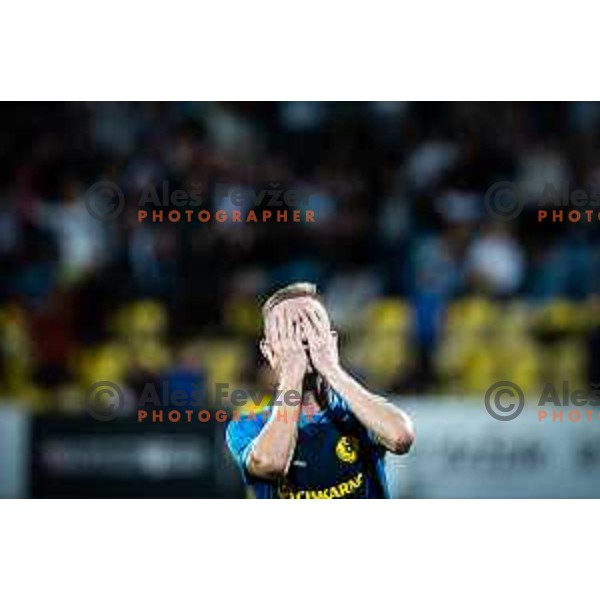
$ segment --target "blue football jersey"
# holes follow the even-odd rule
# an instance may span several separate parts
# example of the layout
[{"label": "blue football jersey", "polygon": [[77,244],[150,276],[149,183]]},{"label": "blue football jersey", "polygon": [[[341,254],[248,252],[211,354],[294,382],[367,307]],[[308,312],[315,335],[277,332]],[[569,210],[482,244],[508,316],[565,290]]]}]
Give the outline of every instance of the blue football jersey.
[{"label": "blue football jersey", "polygon": [[385,449],[375,441],[368,431],[351,412],[342,398],[330,390],[330,399],[326,408],[312,415],[301,413],[299,418],[297,443],[287,475],[276,481],[260,479],[250,474],[247,469],[247,461],[255,439],[267,422],[272,409],[268,408],[260,413],[243,415],[229,423],[226,434],[227,445],[242,473],[245,482],[254,488],[257,498],[333,499],[338,498],[388,498],[384,466]]}]

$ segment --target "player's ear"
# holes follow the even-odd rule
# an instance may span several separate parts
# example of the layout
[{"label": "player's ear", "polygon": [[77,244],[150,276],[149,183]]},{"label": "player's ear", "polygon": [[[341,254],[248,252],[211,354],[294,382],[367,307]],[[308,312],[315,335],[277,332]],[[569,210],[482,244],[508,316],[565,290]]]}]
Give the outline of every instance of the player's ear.
[{"label": "player's ear", "polygon": [[334,341],[337,346],[339,339],[338,331],[334,329],[331,329],[331,334]]},{"label": "player's ear", "polygon": [[264,339],[261,339],[259,345],[261,352],[272,368],[274,368],[274,355],[273,350],[269,342]]}]

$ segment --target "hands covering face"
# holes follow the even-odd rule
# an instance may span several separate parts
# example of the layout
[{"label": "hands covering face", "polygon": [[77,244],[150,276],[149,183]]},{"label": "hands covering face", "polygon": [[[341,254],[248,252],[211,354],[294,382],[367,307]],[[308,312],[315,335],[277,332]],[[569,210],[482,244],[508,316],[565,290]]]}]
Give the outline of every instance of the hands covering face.
[{"label": "hands covering face", "polygon": [[313,306],[309,305],[304,308],[300,309],[300,316],[303,335],[308,345],[309,353],[311,361],[314,367],[323,377],[327,378],[339,365],[339,359],[337,341],[337,334],[331,330],[329,320],[325,311],[320,305],[313,303]]},{"label": "hands covering face", "polygon": [[308,355],[313,366],[323,377],[327,377],[339,364],[336,333],[330,330],[329,320],[323,307],[314,300],[307,298],[300,298],[286,301],[273,308],[268,317],[266,325],[266,337],[265,354],[278,376],[303,377],[309,368]]},{"label": "hands covering face", "polygon": [[303,344],[301,328],[297,310],[282,303],[271,310],[266,323],[266,337],[265,354],[280,379],[285,376],[295,381],[303,377],[308,367],[308,361]]}]

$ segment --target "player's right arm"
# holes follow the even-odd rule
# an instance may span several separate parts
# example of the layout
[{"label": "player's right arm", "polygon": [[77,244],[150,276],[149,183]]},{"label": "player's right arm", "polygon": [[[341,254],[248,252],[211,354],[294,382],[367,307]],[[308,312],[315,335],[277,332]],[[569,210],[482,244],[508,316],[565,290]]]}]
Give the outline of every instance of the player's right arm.
[{"label": "player's right arm", "polygon": [[255,440],[247,458],[246,467],[251,475],[264,479],[276,479],[287,474],[294,452],[297,438],[297,426],[301,410],[303,378],[307,368],[307,358],[303,346],[299,327],[294,326],[294,315],[282,310],[274,313],[270,327],[269,334],[273,360],[271,362],[278,374],[277,398],[269,419]]}]

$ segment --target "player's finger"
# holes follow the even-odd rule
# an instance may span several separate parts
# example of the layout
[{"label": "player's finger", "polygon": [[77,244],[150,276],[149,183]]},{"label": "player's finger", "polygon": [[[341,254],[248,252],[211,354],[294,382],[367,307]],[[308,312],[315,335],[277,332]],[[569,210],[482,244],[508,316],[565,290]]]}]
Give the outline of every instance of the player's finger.
[{"label": "player's finger", "polygon": [[284,322],[285,338],[289,341],[294,339],[294,311],[289,308],[285,308],[283,312],[284,316]]},{"label": "player's finger", "polygon": [[276,340],[279,344],[283,342],[285,337],[284,332],[283,326],[284,326],[283,320],[283,316],[280,310],[274,313],[275,326],[276,336]]},{"label": "player's finger", "polygon": [[299,325],[298,320],[298,315],[296,311],[292,311],[290,317],[290,336],[293,340],[297,340],[298,336],[298,329]]},{"label": "player's finger", "polygon": [[303,314],[307,322],[307,329],[310,334],[317,337],[321,335],[322,326],[319,321],[313,310],[308,309],[304,309]]},{"label": "player's finger", "polygon": [[303,323],[302,338],[303,336],[303,344],[307,344],[310,349],[315,345],[315,337],[314,332],[311,327],[309,323],[305,319]]},{"label": "player's finger", "polygon": [[305,315],[304,320],[304,332],[305,336],[308,346],[311,351],[315,349],[319,343],[320,339],[318,333],[318,331],[307,315]]},{"label": "player's finger", "polygon": [[312,313],[315,317],[317,321],[321,326],[325,326],[325,320],[321,312],[320,307],[314,307],[310,309]]},{"label": "player's finger", "polygon": [[300,311],[296,308],[291,309],[290,324],[290,332],[291,338],[297,346],[302,346],[302,340],[303,336],[302,332],[301,315]]},{"label": "player's finger", "polygon": [[267,340],[271,343],[277,343],[277,331],[275,319],[275,315],[271,314],[267,320]]},{"label": "player's finger", "polygon": [[304,315],[303,317],[302,311],[298,311],[298,317],[296,330],[299,337],[301,341],[304,341],[306,337],[306,329]]}]

